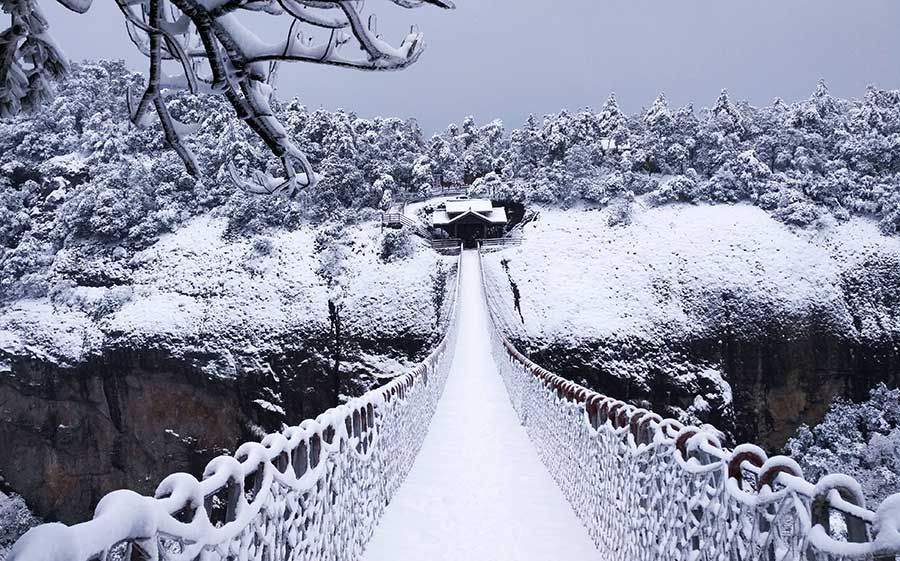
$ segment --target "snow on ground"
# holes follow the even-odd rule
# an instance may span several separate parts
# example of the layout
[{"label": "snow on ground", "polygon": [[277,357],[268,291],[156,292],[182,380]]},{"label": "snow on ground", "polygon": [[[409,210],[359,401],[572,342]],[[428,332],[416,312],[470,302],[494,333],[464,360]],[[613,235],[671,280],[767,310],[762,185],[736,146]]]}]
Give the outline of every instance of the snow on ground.
[{"label": "snow on ground", "polygon": [[[62,357],[74,361],[80,359],[90,348],[92,339],[98,334],[90,317],[82,311],[65,309],[61,310],[47,299],[38,300],[22,300],[0,313],[0,352],[15,356],[27,355],[42,360],[54,361]],[[0,373],[5,370],[0,361]]]},{"label": "snow on ground", "polygon": [[[706,334],[724,321],[736,325],[761,320],[801,321],[823,313],[839,331],[850,332],[853,328],[841,284],[843,275],[862,266],[867,259],[900,258],[900,240],[879,235],[876,224],[861,218],[815,230],[794,229],[772,219],[764,210],[746,205],[672,205],[635,211],[629,225],[609,226],[608,211],[541,209],[539,220],[525,226],[523,245],[487,255],[486,268],[492,299],[504,308],[507,327],[515,333],[544,341],[603,339],[677,340]],[[880,326],[900,330],[900,318],[890,317],[880,319]],[[521,319],[515,309],[510,277],[519,290]]]},{"label": "snow on ground", "polygon": [[540,561],[598,558],[598,553],[585,530],[538,457],[524,429],[519,424],[491,355],[487,316],[482,297],[478,257],[473,251],[464,253],[460,297],[460,333],[449,378],[424,443],[410,473],[387,508],[363,557],[366,561],[441,560],[495,560]]},{"label": "snow on ground", "polygon": [[330,287],[322,275],[321,228],[305,227],[250,239],[225,240],[226,220],[204,215],[162,238],[151,247],[130,257],[123,265],[129,270],[130,285],[109,288],[77,286],[51,292],[51,297],[34,300],[20,300],[0,311],[0,350],[71,364],[111,343],[167,345],[176,352],[201,345],[210,350],[225,349],[238,340],[244,352],[272,350],[273,336],[297,336],[328,331],[328,300],[332,297],[343,304],[343,326],[348,333],[385,337],[417,336],[422,341],[433,337],[437,331],[433,289],[438,270],[451,274],[455,260],[435,255],[421,238],[410,238],[415,250],[410,256],[388,262],[381,259],[381,230],[376,222],[342,227],[337,245],[338,265],[332,267],[340,278]]}]

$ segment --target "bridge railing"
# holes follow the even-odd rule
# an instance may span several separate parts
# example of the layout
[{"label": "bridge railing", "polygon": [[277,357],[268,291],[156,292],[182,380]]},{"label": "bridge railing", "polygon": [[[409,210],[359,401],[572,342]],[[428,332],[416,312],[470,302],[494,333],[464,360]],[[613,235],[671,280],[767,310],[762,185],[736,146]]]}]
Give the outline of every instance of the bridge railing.
[{"label": "bridge railing", "polygon": [[515,409],[543,461],[599,548],[609,559],[711,561],[813,561],[851,559],[895,560],[900,552],[900,493],[887,498],[874,513],[866,507],[859,483],[846,475],[827,475],[814,484],[804,480],[800,466],[788,456],[769,457],[761,448],[747,443],[728,450],[713,432],[690,426],[600,394],[551,373],[525,357],[495,327],[491,329],[493,354]]},{"label": "bridge railing", "polygon": [[447,377],[459,327],[457,310],[459,273],[446,334],[429,356],[413,370],[376,389],[289,429],[240,446],[234,456],[221,456],[209,462],[200,481],[188,473],[175,473],[162,481],[152,498],[126,490],[109,493],[98,503],[93,520],[71,526],[55,523],[34,527],[15,544],[7,559],[11,561],[208,561],[355,560],[360,556],[387,504],[406,476],[420,448]]}]

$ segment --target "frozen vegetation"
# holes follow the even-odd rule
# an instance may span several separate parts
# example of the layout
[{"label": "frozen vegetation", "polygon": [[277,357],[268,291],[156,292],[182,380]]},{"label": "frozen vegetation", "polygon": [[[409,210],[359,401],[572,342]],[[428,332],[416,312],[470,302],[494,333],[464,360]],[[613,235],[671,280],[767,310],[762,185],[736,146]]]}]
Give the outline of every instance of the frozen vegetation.
[{"label": "frozen vegetation", "polygon": [[856,404],[840,399],[831,409],[820,424],[814,427],[802,426],[797,436],[789,441],[786,448],[801,464],[808,479],[814,480],[830,472],[844,473],[853,477],[861,484],[865,496],[871,500],[873,506],[900,489],[900,390],[880,385],[873,389],[869,400]]},{"label": "frozen vegetation", "polygon": [[29,511],[22,497],[14,494],[6,494],[0,490],[0,561],[6,558],[8,552],[17,539],[30,528],[41,522]]},{"label": "frozen vegetation", "polygon": [[[35,115],[0,121],[0,348],[65,364],[75,363],[105,346],[124,344],[166,346],[183,354],[230,348],[226,341],[240,340],[247,355],[273,345],[285,335],[306,336],[331,329],[329,303],[340,313],[345,332],[397,339],[404,337],[427,343],[436,337],[439,311],[451,266],[405,233],[381,233],[377,208],[384,186],[377,179],[410,171],[413,163],[402,157],[404,144],[419,138],[412,124],[397,120],[359,121],[344,115],[348,131],[352,123],[357,135],[344,137],[334,128],[332,114],[289,110],[312,142],[308,145],[326,175],[316,192],[301,202],[235,192],[222,167],[233,149],[239,152],[238,160],[264,166],[265,153],[226,111],[215,111],[200,124],[198,162],[219,172],[200,182],[190,177],[153,131],[136,129],[127,122],[122,97],[125,87],[139,78],[114,62],[77,66],[49,108]],[[192,99],[176,105],[183,118],[205,103],[218,104],[218,98]],[[211,364],[211,374],[233,376],[235,364]],[[370,169],[350,171],[342,167],[355,166],[353,151]],[[401,154],[398,158],[370,161],[373,153]]]},{"label": "frozen vegetation", "polygon": [[[329,330],[329,302],[347,313],[342,325],[347,332],[375,341],[403,336],[424,342],[433,339],[439,312],[433,300],[453,265],[426,249],[422,241],[406,239],[411,249],[403,260],[384,257],[379,223],[366,222],[341,228],[301,226],[293,230],[232,240],[226,238],[227,219],[202,215],[143,250],[109,259],[84,285],[66,277],[60,263],[74,263],[66,249],[60,250],[47,276],[56,281],[49,294],[9,301],[0,316],[3,349],[13,353],[30,353],[62,364],[74,364],[109,346],[163,346],[185,356],[219,352],[222,358],[262,356],[275,352],[287,333],[301,339]],[[228,361],[209,365],[211,376],[239,376],[238,363]],[[102,274],[109,272],[121,275],[117,282],[104,284]],[[242,341],[241,349],[230,349],[228,342]]]}]

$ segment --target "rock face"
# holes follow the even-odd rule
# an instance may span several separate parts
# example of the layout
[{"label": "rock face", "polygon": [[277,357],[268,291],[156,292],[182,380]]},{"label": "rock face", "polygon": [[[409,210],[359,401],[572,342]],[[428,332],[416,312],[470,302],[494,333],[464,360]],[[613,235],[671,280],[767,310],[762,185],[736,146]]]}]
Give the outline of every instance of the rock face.
[{"label": "rock face", "polygon": [[[31,509],[48,521],[57,520],[69,524],[89,519],[98,501],[108,492],[124,487],[151,496],[159,482],[173,472],[186,472],[200,478],[207,462],[220,453],[233,452],[240,443],[314,416],[334,405],[330,356],[287,345],[279,356],[267,357],[265,368],[242,372],[240,378],[213,378],[196,366],[196,357],[174,357],[162,350],[112,350],[70,368],[31,358],[0,356],[10,371],[0,377],[0,471],[8,487],[25,497]],[[342,392],[355,395],[376,384],[359,355],[396,354],[383,343],[350,341],[342,351],[350,363],[342,366]],[[431,342],[412,338],[404,341],[402,362],[428,349]],[[307,341],[311,348],[324,348],[324,342]]]},{"label": "rock face", "polygon": [[[867,398],[869,390],[881,381],[892,387],[900,386],[900,350],[892,344],[863,343],[844,339],[824,331],[810,330],[792,337],[776,332],[749,340],[724,337],[687,342],[676,351],[655,348],[649,343],[631,342],[633,352],[623,357],[621,342],[594,342],[575,349],[537,346],[530,355],[539,363],[563,376],[584,383],[600,392],[673,415],[690,410],[697,395],[715,395],[718,390],[713,377],[704,377],[702,372],[711,367],[730,385],[731,402],[709,399],[708,409],[693,412],[701,419],[725,431],[736,442],[754,442],[771,451],[779,451],[802,424],[814,425],[821,421],[833,401],[839,397],[859,401]],[[651,364],[667,366],[649,369],[641,381],[621,375],[620,362],[638,356]],[[529,342],[517,341],[519,348],[530,348]]]},{"label": "rock face", "polygon": [[89,518],[95,505],[106,492],[125,487],[151,494],[160,480],[173,471],[200,472],[207,461],[224,449],[231,449],[240,438],[247,409],[236,381],[210,380],[190,368],[152,352],[116,352],[74,368],[63,368],[28,360],[13,360],[11,375],[0,377],[0,439],[13,454],[0,454],[0,469],[10,486],[25,496],[33,509],[49,518],[69,523]]},{"label": "rock face", "polygon": [[811,330],[789,339],[777,335],[746,341],[734,340],[700,341],[692,344],[697,354],[719,363],[732,388],[734,408],[734,435],[736,440],[757,442],[771,450],[779,450],[802,424],[814,425],[821,421],[833,401],[839,397],[859,401],[867,399],[870,389],[881,381],[892,387],[900,386],[900,349],[890,343],[870,343],[851,341],[823,331]]}]

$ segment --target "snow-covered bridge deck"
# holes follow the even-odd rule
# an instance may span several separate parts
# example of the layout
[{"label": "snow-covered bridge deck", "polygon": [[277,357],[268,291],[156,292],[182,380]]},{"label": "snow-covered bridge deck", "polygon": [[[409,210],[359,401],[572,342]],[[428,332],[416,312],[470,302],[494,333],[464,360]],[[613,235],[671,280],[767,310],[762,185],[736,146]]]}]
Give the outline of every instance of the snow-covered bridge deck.
[{"label": "snow-covered bridge deck", "polygon": [[526,432],[520,425],[492,356],[489,321],[482,294],[479,257],[475,250],[463,252],[460,283],[460,330],[448,380],[427,436],[410,473],[387,508],[363,557],[366,561],[441,560],[523,560],[590,559],[600,558],[584,527],[539,458]]}]

